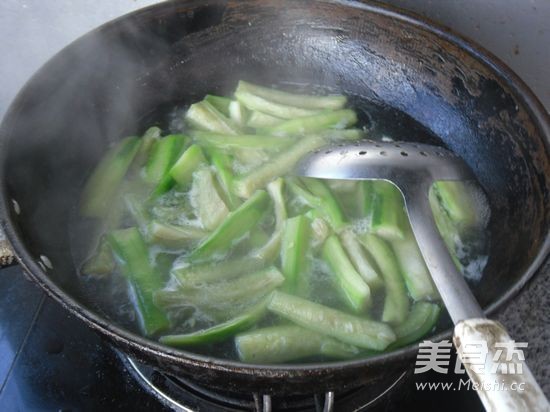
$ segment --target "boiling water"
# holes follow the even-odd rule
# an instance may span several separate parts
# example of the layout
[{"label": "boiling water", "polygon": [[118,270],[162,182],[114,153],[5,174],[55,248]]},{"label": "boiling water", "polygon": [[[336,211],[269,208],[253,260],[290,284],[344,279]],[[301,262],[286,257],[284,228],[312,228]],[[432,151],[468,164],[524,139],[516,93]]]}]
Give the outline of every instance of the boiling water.
[{"label": "boiling water", "polygon": [[[103,277],[79,276],[80,292],[84,302],[115,323],[140,334],[139,322],[133,307],[134,296],[124,277],[117,272]],[[412,141],[438,145],[443,145],[432,133],[401,112],[352,97],[350,102],[352,107],[356,107],[362,127],[366,130],[370,139]],[[488,242],[485,229],[489,216],[489,208],[482,193],[476,188],[475,193],[476,205],[482,226],[463,243],[457,238],[457,255],[464,268],[464,274],[470,281],[478,281],[488,258],[486,254]],[[331,292],[333,285],[329,270],[325,262],[318,258],[311,258],[310,263],[310,270],[307,278],[311,292],[310,299],[336,308],[344,309],[344,305],[338,294]],[[76,267],[80,267],[96,244],[103,230],[92,222],[81,219],[75,209],[71,236],[74,241],[72,253]],[[189,305],[181,305],[170,310],[169,317],[178,325],[171,333],[184,332],[210,326],[216,322],[209,314]],[[170,206],[182,199],[188,204],[193,192],[165,196],[150,212],[156,217],[177,225],[200,225],[190,210],[172,218],[168,217]],[[186,107],[164,108],[144,119],[143,130],[155,124],[172,133],[185,132],[185,126],[181,119]],[[151,260],[166,278],[167,288],[175,287],[169,276],[169,270],[174,263],[181,264],[183,250],[176,251],[156,246],[151,249]],[[230,340],[224,343],[191,348],[194,352],[226,358],[236,358],[233,342]],[[354,229],[359,233],[368,232],[371,223],[367,217],[357,217],[351,222]],[[383,299],[383,294],[377,293],[371,315],[378,316]],[[239,240],[235,253],[244,253],[248,246],[248,236]],[[267,213],[268,217],[260,223],[268,230],[274,226],[273,213]],[[269,315],[262,321],[262,325],[268,325],[277,321],[274,316]],[[304,205],[298,202],[289,205],[290,210],[303,210]],[[448,323],[446,319],[439,323]],[[249,171],[243,167],[242,172]],[[345,189],[345,184],[341,185]]]}]

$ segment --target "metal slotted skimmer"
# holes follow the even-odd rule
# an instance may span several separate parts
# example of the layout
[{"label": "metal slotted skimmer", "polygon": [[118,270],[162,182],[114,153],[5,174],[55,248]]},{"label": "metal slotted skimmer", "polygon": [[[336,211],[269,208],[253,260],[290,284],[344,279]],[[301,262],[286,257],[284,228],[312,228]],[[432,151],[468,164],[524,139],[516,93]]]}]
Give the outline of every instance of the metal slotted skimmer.
[{"label": "metal slotted skimmer", "polygon": [[[473,173],[461,158],[448,150],[431,145],[403,142],[384,142],[364,140],[351,144],[325,147],[306,156],[295,167],[294,174],[301,176],[325,179],[371,180],[385,180],[397,186],[403,195],[411,226],[423,257],[434,282],[455,326],[453,339],[458,353],[469,375],[474,382],[491,385],[496,381],[503,382],[509,387],[507,391],[484,390],[483,385],[477,390],[486,409],[502,411],[525,410],[550,410],[549,404],[526,364],[507,350],[500,347],[500,343],[514,343],[501,324],[486,318],[462,275],[457,269],[435,224],[429,201],[429,191],[434,181],[476,181]],[[464,347],[486,341],[488,349],[488,357],[494,362],[513,362],[515,368],[502,369],[486,367],[481,371],[465,361]],[[524,391],[512,390],[519,381],[530,389]]]}]

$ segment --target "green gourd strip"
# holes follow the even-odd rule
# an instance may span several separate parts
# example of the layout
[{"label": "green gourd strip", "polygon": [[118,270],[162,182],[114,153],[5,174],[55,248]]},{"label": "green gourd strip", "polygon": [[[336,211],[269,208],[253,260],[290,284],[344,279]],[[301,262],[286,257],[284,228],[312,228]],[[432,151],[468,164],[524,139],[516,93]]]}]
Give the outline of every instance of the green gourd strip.
[{"label": "green gourd strip", "polygon": [[404,225],[406,220],[404,208],[404,202],[401,193],[396,186],[386,181],[373,181],[372,184],[374,188],[375,194],[372,201],[371,228],[372,232],[386,240],[403,239],[405,235]]},{"label": "green gourd strip", "polygon": [[433,299],[438,299],[439,296],[423,258],[409,225],[408,229],[403,240],[397,239],[390,242],[398,263],[401,272],[410,295],[414,300]]},{"label": "green gourd strip", "polygon": [[447,212],[449,217],[454,224],[464,229],[475,226],[478,222],[478,215],[475,208],[475,202],[468,187],[463,182],[457,181],[438,181],[433,184],[432,190],[436,192],[438,198],[443,208]]},{"label": "green gourd strip", "polygon": [[394,324],[399,324],[403,322],[408,314],[409,306],[409,302],[404,281],[394,254],[389,244],[378,236],[370,234],[365,234],[359,237],[360,241],[373,258],[377,265],[385,283],[385,297],[382,317],[382,321]]},{"label": "green gourd strip", "polygon": [[382,278],[378,273],[369,260],[365,251],[357,238],[356,234],[351,230],[348,229],[343,231],[340,235],[341,243],[354,266],[363,279],[371,289],[376,289],[382,287],[384,283]]},{"label": "green gourd strip", "polygon": [[[347,109],[321,112],[310,116],[302,117],[295,119],[291,119],[277,125],[258,129],[259,134],[279,136],[306,135],[321,132],[327,129],[344,129],[354,125],[357,121],[357,116],[354,110]],[[328,137],[331,134],[327,133]]]},{"label": "green gourd strip", "polygon": [[161,139],[154,145],[144,169],[144,178],[146,182],[154,185],[158,185],[168,173],[181,152],[185,143],[186,139],[183,135],[170,135]]},{"label": "green gourd strip", "polygon": [[370,288],[353,266],[345,252],[337,236],[333,235],[324,242],[322,253],[323,258],[328,264],[334,277],[335,283],[338,288],[345,299],[346,304],[355,312],[364,312],[371,304],[371,293]]},{"label": "green gourd strip", "polygon": [[253,111],[258,111],[266,114],[272,116],[284,119],[292,119],[306,116],[310,116],[319,113],[319,110],[304,109],[277,103],[268,100],[245,91],[235,91],[235,98],[250,110]]},{"label": "green gourd strip", "polygon": [[346,97],[342,95],[335,95],[319,96],[291,93],[271,88],[260,86],[244,81],[240,81],[237,88],[237,92],[247,92],[276,103],[308,109],[328,109],[335,110],[343,108],[346,105],[347,101]]},{"label": "green gourd strip", "polygon": [[242,104],[238,101],[231,101],[228,108],[229,110],[229,116],[232,121],[240,127],[245,127],[247,123],[249,112],[247,108]]},{"label": "green gourd strip", "polygon": [[148,226],[147,231],[148,237],[148,241],[152,243],[174,248],[182,248],[208,236],[208,232],[198,227],[189,225],[183,226],[164,223],[153,221]]},{"label": "green gourd strip", "polygon": [[200,165],[206,163],[206,160],[200,146],[193,144],[186,149],[169,171],[170,176],[181,186],[184,187],[192,182],[192,175],[195,170],[197,170]]},{"label": "green gourd strip", "polygon": [[212,283],[192,283],[182,284],[181,287],[175,290],[162,290],[155,293],[155,302],[161,307],[180,306],[186,304],[196,305],[196,306],[207,309],[224,309],[232,311],[250,302],[267,295],[284,282],[284,277],[276,267],[271,266],[261,270],[245,274],[236,278]]},{"label": "green gourd strip", "polygon": [[231,134],[237,134],[240,132],[240,128],[230,119],[208,102],[209,101],[202,101],[191,105],[187,111],[184,118],[187,123],[194,128],[207,131]]},{"label": "green gourd strip", "polygon": [[209,283],[232,279],[240,276],[244,274],[254,272],[259,270],[267,264],[265,260],[254,257],[245,257],[224,261],[222,266],[218,263],[189,264],[181,265],[173,267],[171,272],[179,281],[182,285],[186,284]]},{"label": "green gourd strip", "polygon": [[84,262],[81,269],[81,273],[86,275],[101,276],[110,274],[115,268],[115,262],[111,248],[106,239],[102,238],[99,242],[97,249],[91,257]]},{"label": "green gourd strip", "polygon": [[228,250],[234,242],[248,232],[259,220],[265,211],[266,207],[269,202],[269,197],[266,191],[259,190],[237,209],[229,213],[226,218],[189,256],[189,260],[199,260],[209,258],[218,253],[222,253]]},{"label": "green gourd strip", "polygon": [[309,191],[319,200],[319,208],[324,214],[334,230],[338,232],[346,225],[345,217],[338,202],[327,185],[321,179],[307,178],[302,178],[301,180]]},{"label": "green gourd strip", "polygon": [[207,94],[203,100],[207,102],[211,105],[221,113],[226,116],[229,117],[230,113],[229,112],[229,106],[231,102],[230,98],[214,95]]},{"label": "green gourd strip", "polygon": [[288,294],[275,290],[268,305],[269,310],[307,329],[333,337],[339,340],[361,348],[379,350],[383,350],[397,338],[391,327],[384,323],[371,320],[356,316]]},{"label": "green gourd strip", "polygon": [[210,167],[202,167],[194,173],[192,187],[191,191],[192,203],[196,208],[195,213],[199,218],[202,225],[205,229],[210,231],[215,229],[228,215],[229,211],[218,190],[217,181]]},{"label": "green gourd strip", "polygon": [[281,251],[281,268],[286,280],[286,291],[296,291],[300,277],[304,276],[307,269],[310,231],[309,219],[305,215],[300,215],[295,217],[287,219],[282,230]]},{"label": "green gourd strip", "polygon": [[326,143],[325,139],[313,136],[303,138],[286,150],[280,153],[268,162],[235,181],[235,191],[240,197],[247,198],[251,196],[256,190],[264,186],[272,180],[278,177],[286,174],[291,171],[300,158],[309,152],[322,146]]},{"label": "green gourd strip", "polygon": [[80,205],[80,211],[83,216],[99,218],[105,217],[112,207],[113,200],[117,196],[119,189],[140,146],[140,140],[136,137],[130,137],[124,139],[115,146],[109,150],[96,167],[86,183],[83,192]]},{"label": "green gourd strip", "polygon": [[241,203],[234,191],[234,179],[233,172],[231,168],[231,161],[228,155],[219,150],[211,150],[210,153],[211,163],[216,173],[218,180],[223,191],[226,202],[230,210],[236,209]]},{"label": "green gourd strip", "polygon": [[160,128],[153,126],[146,130],[141,139],[141,145],[139,150],[134,160],[132,168],[139,168],[143,166],[146,162],[155,144],[157,144],[161,137],[162,132]]},{"label": "green gourd strip", "polygon": [[255,306],[239,316],[222,323],[209,328],[186,334],[168,335],[163,336],[159,338],[160,343],[170,346],[177,347],[182,347],[212,343],[223,341],[236,334],[251,327],[260,320],[266,311],[266,302],[260,304]]},{"label": "green gourd strip", "polygon": [[284,137],[274,138],[268,135],[263,136],[255,134],[253,135],[247,135],[243,134],[237,135],[200,131],[195,131],[191,133],[197,142],[203,145],[219,149],[245,148],[254,149],[278,150],[289,146],[296,139]]},{"label": "green gourd strip", "polygon": [[431,302],[419,301],[412,306],[410,313],[406,320],[401,324],[395,327],[394,330],[397,336],[397,340],[393,343],[390,348],[395,348],[409,344],[417,341],[431,331],[432,331],[436,324],[441,311],[440,305]]},{"label": "green gourd strip", "polygon": [[111,232],[108,236],[108,240],[115,254],[118,258],[123,272],[134,290],[136,298],[135,306],[140,318],[144,332],[148,335],[153,335],[169,327],[169,322],[165,313],[154,304],[153,299],[153,294],[164,286],[164,280],[156,273],[149,260],[149,254],[147,246],[138,229],[134,228],[122,229]]},{"label": "green gourd strip", "polygon": [[277,117],[273,116],[257,111],[252,111],[249,117],[247,122],[247,126],[251,128],[260,128],[274,126],[280,124],[285,120]]},{"label": "green gourd strip", "polygon": [[255,363],[268,364],[288,362],[318,355],[323,355],[339,359],[347,359],[359,355],[359,349],[354,346],[345,343],[323,334],[306,329],[296,325],[283,325],[264,328],[242,333],[235,337],[235,345],[240,360],[247,363]]}]

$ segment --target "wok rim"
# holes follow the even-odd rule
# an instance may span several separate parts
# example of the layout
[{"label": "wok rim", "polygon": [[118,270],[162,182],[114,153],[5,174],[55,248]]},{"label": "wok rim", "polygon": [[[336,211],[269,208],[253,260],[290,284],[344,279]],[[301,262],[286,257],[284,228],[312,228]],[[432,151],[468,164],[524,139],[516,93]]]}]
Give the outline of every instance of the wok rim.
[{"label": "wok rim", "polygon": [[[198,354],[165,346],[117,326],[76,301],[71,295],[65,292],[52,280],[27,248],[14,222],[10,200],[7,193],[5,164],[8,154],[2,149],[3,154],[0,163],[0,217],[3,230],[15,253],[17,261],[29,277],[51,297],[93,329],[108,337],[117,344],[121,344],[135,352],[144,353],[148,356],[160,357],[182,367],[189,366],[225,372],[269,378],[292,378],[306,372],[318,374],[330,373],[343,369],[385,364],[389,361],[398,361],[411,358],[416,354],[419,344],[412,344],[396,350],[365,358],[345,361],[298,364],[280,364],[274,365],[250,364]],[[440,37],[469,54],[481,63],[485,65],[511,89],[515,98],[522,102],[529,114],[531,120],[543,137],[546,156],[550,151],[550,115],[529,87],[499,58],[472,40],[439,23],[413,12],[371,0],[316,0],[320,3],[333,3],[346,7],[356,8],[395,19],[429,33]],[[101,25],[78,38],[59,51],[35,72],[22,88],[10,105],[0,125],[0,148],[4,148],[7,133],[5,129],[6,120],[17,115],[19,101],[26,93],[37,76],[45,69],[47,65],[67,50],[77,45],[82,39],[96,34],[118,24],[131,16],[186,2],[185,0],[170,0],[133,11]],[[527,269],[515,283],[498,299],[483,309],[486,315],[493,314],[512,298],[517,295],[542,267],[550,251],[550,233],[548,233],[537,254]],[[431,337],[432,342],[447,339],[451,336],[452,327]]]}]

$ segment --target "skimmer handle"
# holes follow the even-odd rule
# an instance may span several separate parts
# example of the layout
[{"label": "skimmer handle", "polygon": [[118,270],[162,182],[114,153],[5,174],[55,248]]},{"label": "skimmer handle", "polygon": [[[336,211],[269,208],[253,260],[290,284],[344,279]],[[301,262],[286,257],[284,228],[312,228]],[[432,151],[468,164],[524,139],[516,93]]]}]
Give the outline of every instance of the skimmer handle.
[{"label": "skimmer handle", "polygon": [[[501,412],[524,411],[550,411],[550,406],[542,391],[525,362],[517,356],[513,356],[514,343],[502,325],[497,322],[487,319],[464,278],[455,265],[437,228],[429,202],[429,185],[421,184],[414,184],[400,186],[403,192],[413,232],[432,278],[455,326],[453,340],[458,354],[485,408],[489,411]],[[485,350],[484,368],[472,363],[465,348],[473,346],[477,350]],[[500,369],[494,369],[496,363]],[[483,348],[475,347],[483,344]],[[507,368],[503,372],[502,365]]]}]

